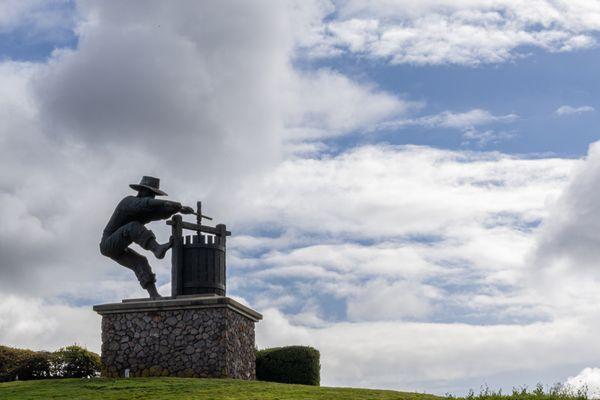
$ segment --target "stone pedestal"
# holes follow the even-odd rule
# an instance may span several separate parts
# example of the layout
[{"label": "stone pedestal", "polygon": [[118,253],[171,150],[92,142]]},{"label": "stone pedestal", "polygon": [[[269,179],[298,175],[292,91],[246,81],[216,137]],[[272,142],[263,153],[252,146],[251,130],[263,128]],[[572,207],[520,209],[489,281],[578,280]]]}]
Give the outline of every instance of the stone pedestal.
[{"label": "stone pedestal", "polygon": [[120,303],[98,305],[93,308],[102,316],[102,348],[103,376],[112,377],[124,376],[128,369],[130,376],[223,377],[242,379],[255,379],[255,337],[254,324],[263,318],[261,314],[227,297],[221,296],[179,296],[175,298],[127,300]]}]

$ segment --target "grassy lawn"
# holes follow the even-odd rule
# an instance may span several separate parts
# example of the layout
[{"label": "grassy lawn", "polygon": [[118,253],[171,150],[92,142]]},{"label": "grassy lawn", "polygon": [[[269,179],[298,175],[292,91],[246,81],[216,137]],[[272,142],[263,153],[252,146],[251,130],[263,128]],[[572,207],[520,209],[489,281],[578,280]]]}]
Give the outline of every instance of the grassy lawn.
[{"label": "grassy lawn", "polygon": [[107,379],[98,379],[88,380],[73,379],[28,381],[0,383],[0,400],[64,399],[75,400],[118,400],[142,399],[146,400],[161,399],[185,400],[198,399],[207,400],[212,399],[225,400],[249,399],[254,400],[321,399],[359,400],[366,399],[383,399],[432,400],[441,398],[432,395],[381,390],[318,387],[299,385],[292,385],[253,381],[251,382],[226,379],[151,378]]}]

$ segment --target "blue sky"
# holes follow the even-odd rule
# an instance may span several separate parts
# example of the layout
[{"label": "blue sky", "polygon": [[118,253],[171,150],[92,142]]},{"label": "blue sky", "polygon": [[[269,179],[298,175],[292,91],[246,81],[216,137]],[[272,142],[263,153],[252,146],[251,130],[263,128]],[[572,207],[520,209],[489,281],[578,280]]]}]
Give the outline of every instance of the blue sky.
[{"label": "blue sky", "polygon": [[[446,65],[438,66],[391,65],[362,58],[342,57],[315,64],[336,69],[356,78],[376,82],[381,88],[426,103],[420,114],[434,114],[447,110],[461,112],[476,108],[482,108],[499,115],[514,113],[520,117],[510,124],[494,123],[485,127],[511,133],[511,138],[483,145],[475,142],[465,144],[456,130],[448,129],[417,129],[393,131],[378,135],[375,139],[395,144],[419,144],[454,149],[486,150],[499,151],[512,154],[552,154],[563,157],[579,157],[586,154],[589,143],[598,139],[598,112],[592,112],[571,116],[556,116],[555,111],[563,105],[596,107],[598,87],[593,66],[598,64],[599,53],[597,49],[588,49],[565,53],[550,53],[534,49],[529,51],[523,58],[500,64],[469,66]],[[306,68],[315,67],[311,62]]]},{"label": "blue sky", "polygon": [[[144,295],[130,272],[97,254],[98,237],[114,205],[142,175],[158,175],[171,198],[190,204],[202,199],[208,213],[234,231],[228,246],[228,293],[266,315],[257,327],[257,344],[262,347],[301,343],[315,346],[321,350],[324,384],[463,394],[486,383],[495,388],[584,380],[600,392],[600,347],[596,339],[600,299],[596,261],[600,255],[600,159],[596,67],[599,57],[600,3],[588,1],[390,1],[280,1],[147,2],[142,9],[137,2],[8,1],[0,4],[0,219],[0,344],[47,349],[77,342],[99,351],[99,320],[90,305]],[[163,294],[170,289],[170,262],[150,259]],[[159,221],[150,225],[161,240],[168,238],[168,228]]]},{"label": "blue sky", "polygon": [[0,49],[1,59],[39,62],[47,60],[54,48],[75,47],[77,43],[77,36],[74,30],[75,13],[76,13],[75,3],[71,1],[51,1],[44,4],[37,4],[35,8],[31,7],[31,3],[20,4],[7,2],[3,5],[4,21],[0,34]]}]

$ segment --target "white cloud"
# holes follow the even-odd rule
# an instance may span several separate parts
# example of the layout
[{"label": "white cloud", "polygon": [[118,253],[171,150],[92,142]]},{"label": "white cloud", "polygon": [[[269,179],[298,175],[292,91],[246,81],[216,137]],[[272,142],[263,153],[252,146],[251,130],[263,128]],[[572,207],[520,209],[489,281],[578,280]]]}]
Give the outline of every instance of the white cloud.
[{"label": "white cloud", "polygon": [[562,116],[567,115],[578,114],[595,111],[594,107],[590,106],[586,106],[574,107],[566,105],[561,105],[555,112],[556,115]]},{"label": "white cloud", "polygon": [[525,48],[535,47],[548,51],[571,51],[594,46],[596,42],[594,36],[600,29],[600,7],[598,3],[583,0],[564,2],[541,0],[523,2],[514,0],[410,1],[377,0],[367,1],[353,1],[337,2],[336,13],[323,32],[324,38],[320,42],[329,43],[332,48],[328,53],[320,49],[318,54],[335,54],[335,50],[349,52],[386,60],[393,64],[451,64],[472,65],[505,62],[526,54]]},{"label": "white cloud", "polygon": [[[525,260],[535,241],[536,226],[547,214],[547,203],[559,194],[577,161],[556,159],[521,159],[493,153],[453,152],[413,146],[390,147],[366,146],[332,157],[290,160],[284,163],[264,180],[240,189],[239,196],[253,200],[238,206],[232,217],[238,226],[262,226],[279,233],[279,238],[244,238],[243,242],[231,248],[233,257],[230,263],[239,274],[233,286],[235,292],[253,292],[247,298],[259,307],[266,307],[284,295],[296,298],[281,305],[281,309],[293,314],[305,298],[324,296],[324,302],[334,298],[335,311],[316,310],[321,317],[373,320],[403,319],[414,321],[449,318],[465,321],[525,321],[548,317],[548,312],[522,281],[529,275]],[[395,299],[380,305],[382,298],[372,294],[372,301],[364,298],[368,293],[398,293]]]},{"label": "white cloud", "polygon": [[544,294],[544,303],[556,315],[568,315],[575,308],[580,314],[592,315],[597,312],[600,299],[597,289],[599,281],[597,261],[600,257],[600,240],[597,233],[600,229],[600,202],[598,184],[600,177],[600,143],[595,143],[590,146],[586,160],[575,169],[569,182],[561,196],[549,205],[549,213],[536,240],[536,245],[528,262],[536,267],[531,285]]},{"label": "white cloud", "polygon": [[374,85],[357,83],[345,76],[332,70],[321,69],[315,72],[298,74],[298,78],[290,82],[290,103],[287,112],[286,124],[289,132],[290,138],[296,141],[300,140],[322,138],[337,136],[360,129],[366,130],[383,120],[397,117],[412,108],[418,107],[417,103],[402,100],[396,96],[378,89]]},{"label": "white cloud", "polygon": [[482,131],[477,130],[473,129],[469,129],[463,132],[463,144],[467,144],[473,142],[477,143],[481,146],[485,145],[489,143],[496,143],[508,140],[514,137],[516,135],[512,132],[507,132],[503,131],[497,132],[490,129]]},{"label": "white cloud", "polygon": [[383,321],[387,320],[400,321],[407,318],[422,320],[432,313],[434,306],[431,300],[440,298],[441,291],[434,286],[421,284],[417,284],[413,281],[398,281],[391,284],[382,279],[378,279],[366,282],[362,285],[355,287],[347,299],[347,316],[350,321]]},{"label": "white cloud", "polygon": [[[201,178],[205,187],[227,176],[231,179],[241,171],[259,170],[270,167],[279,160],[281,149],[280,133],[283,128],[280,87],[290,79],[289,59],[293,44],[291,33],[282,25],[290,16],[285,6],[262,3],[241,5],[235,2],[203,3],[187,2],[181,7],[157,1],[148,3],[141,9],[130,3],[78,2],[80,18],[78,26],[79,42],[76,49],[57,51],[45,68],[33,82],[41,119],[50,131],[61,139],[79,141],[94,148],[126,147],[150,154],[162,154],[157,159],[157,168],[166,169],[175,161],[180,167],[179,178],[199,179],[191,167],[200,159],[209,164],[220,164],[221,168]],[[253,146],[261,148],[260,155],[246,150]]]},{"label": "white cloud", "polygon": [[587,391],[588,396],[591,398],[596,398],[600,397],[600,368],[595,368],[589,367],[584,369],[578,374],[576,376],[572,376],[567,379],[565,383],[570,387],[577,390]]},{"label": "white cloud", "polygon": [[515,114],[495,115],[486,110],[480,109],[473,109],[465,112],[458,112],[444,111],[437,114],[424,116],[412,119],[401,119],[394,121],[387,121],[378,125],[378,128],[383,129],[399,128],[404,126],[417,125],[428,127],[436,127],[462,129],[470,129],[482,125],[486,125],[494,123],[506,123],[515,121],[519,116]]},{"label": "white cloud", "polygon": [[483,220],[494,213],[527,213],[523,219],[538,218],[544,215],[544,199],[551,193],[556,194],[574,163],[570,160],[552,159],[521,159],[494,153],[455,152],[416,146],[364,146],[347,151],[337,156],[285,161],[263,180],[240,187],[240,196],[253,200],[234,211],[235,220],[243,220],[252,215],[252,221],[258,220],[275,226],[296,227],[303,230],[385,237],[412,234],[444,234],[448,225],[463,218]]},{"label": "white cloud", "polygon": [[449,111],[445,111],[439,114],[430,116],[422,117],[417,120],[419,124],[426,126],[435,126],[451,128],[464,129],[472,128],[479,125],[486,125],[492,123],[502,122],[503,123],[516,121],[515,120],[519,117],[515,114],[499,115],[499,116],[491,114],[489,111],[480,109],[474,109],[461,113],[454,113]]},{"label": "white cloud", "polygon": [[513,122],[519,118],[516,114],[512,113],[504,115],[495,115],[486,110],[480,109],[473,109],[465,112],[458,112],[444,111],[440,113],[432,115],[428,115],[412,119],[408,118],[385,121],[376,125],[372,130],[389,130],[406,128],[412,126],[421,126],[429,128],[448,128],[461,130],[464,141],[469,142],[473,141],[482,144],[508,139],[514,135],[506,132],[497,132],[491,129],[481,131],[478,127],[493,124]]},{"label": "white cloud", "polygon": [[40,350],[52,351],[68,345],[76,344],[86,347],[95,352],[100,352],[100,317],[93,312],[89,307],[74,307],[64,303],[50,304],[36,298],[8,295],[4,295],[0,307],[0,342],[4,345],[11,345]]}]

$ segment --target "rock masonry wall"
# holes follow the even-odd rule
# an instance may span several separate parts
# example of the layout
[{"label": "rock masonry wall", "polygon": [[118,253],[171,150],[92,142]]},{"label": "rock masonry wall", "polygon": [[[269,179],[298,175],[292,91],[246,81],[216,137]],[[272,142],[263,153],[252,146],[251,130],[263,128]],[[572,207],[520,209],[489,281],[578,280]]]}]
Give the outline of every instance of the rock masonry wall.
[{"label": "rock masonry wall", "polygon": [[102,315],[102,350],[103,376],[112,377],[123,376],[127,368],[131,376],[223,377],[242,379],[255,379],[255,348],[254,321],[228,308],[217,308],[189,309],[167,311],[130,312]]}]

